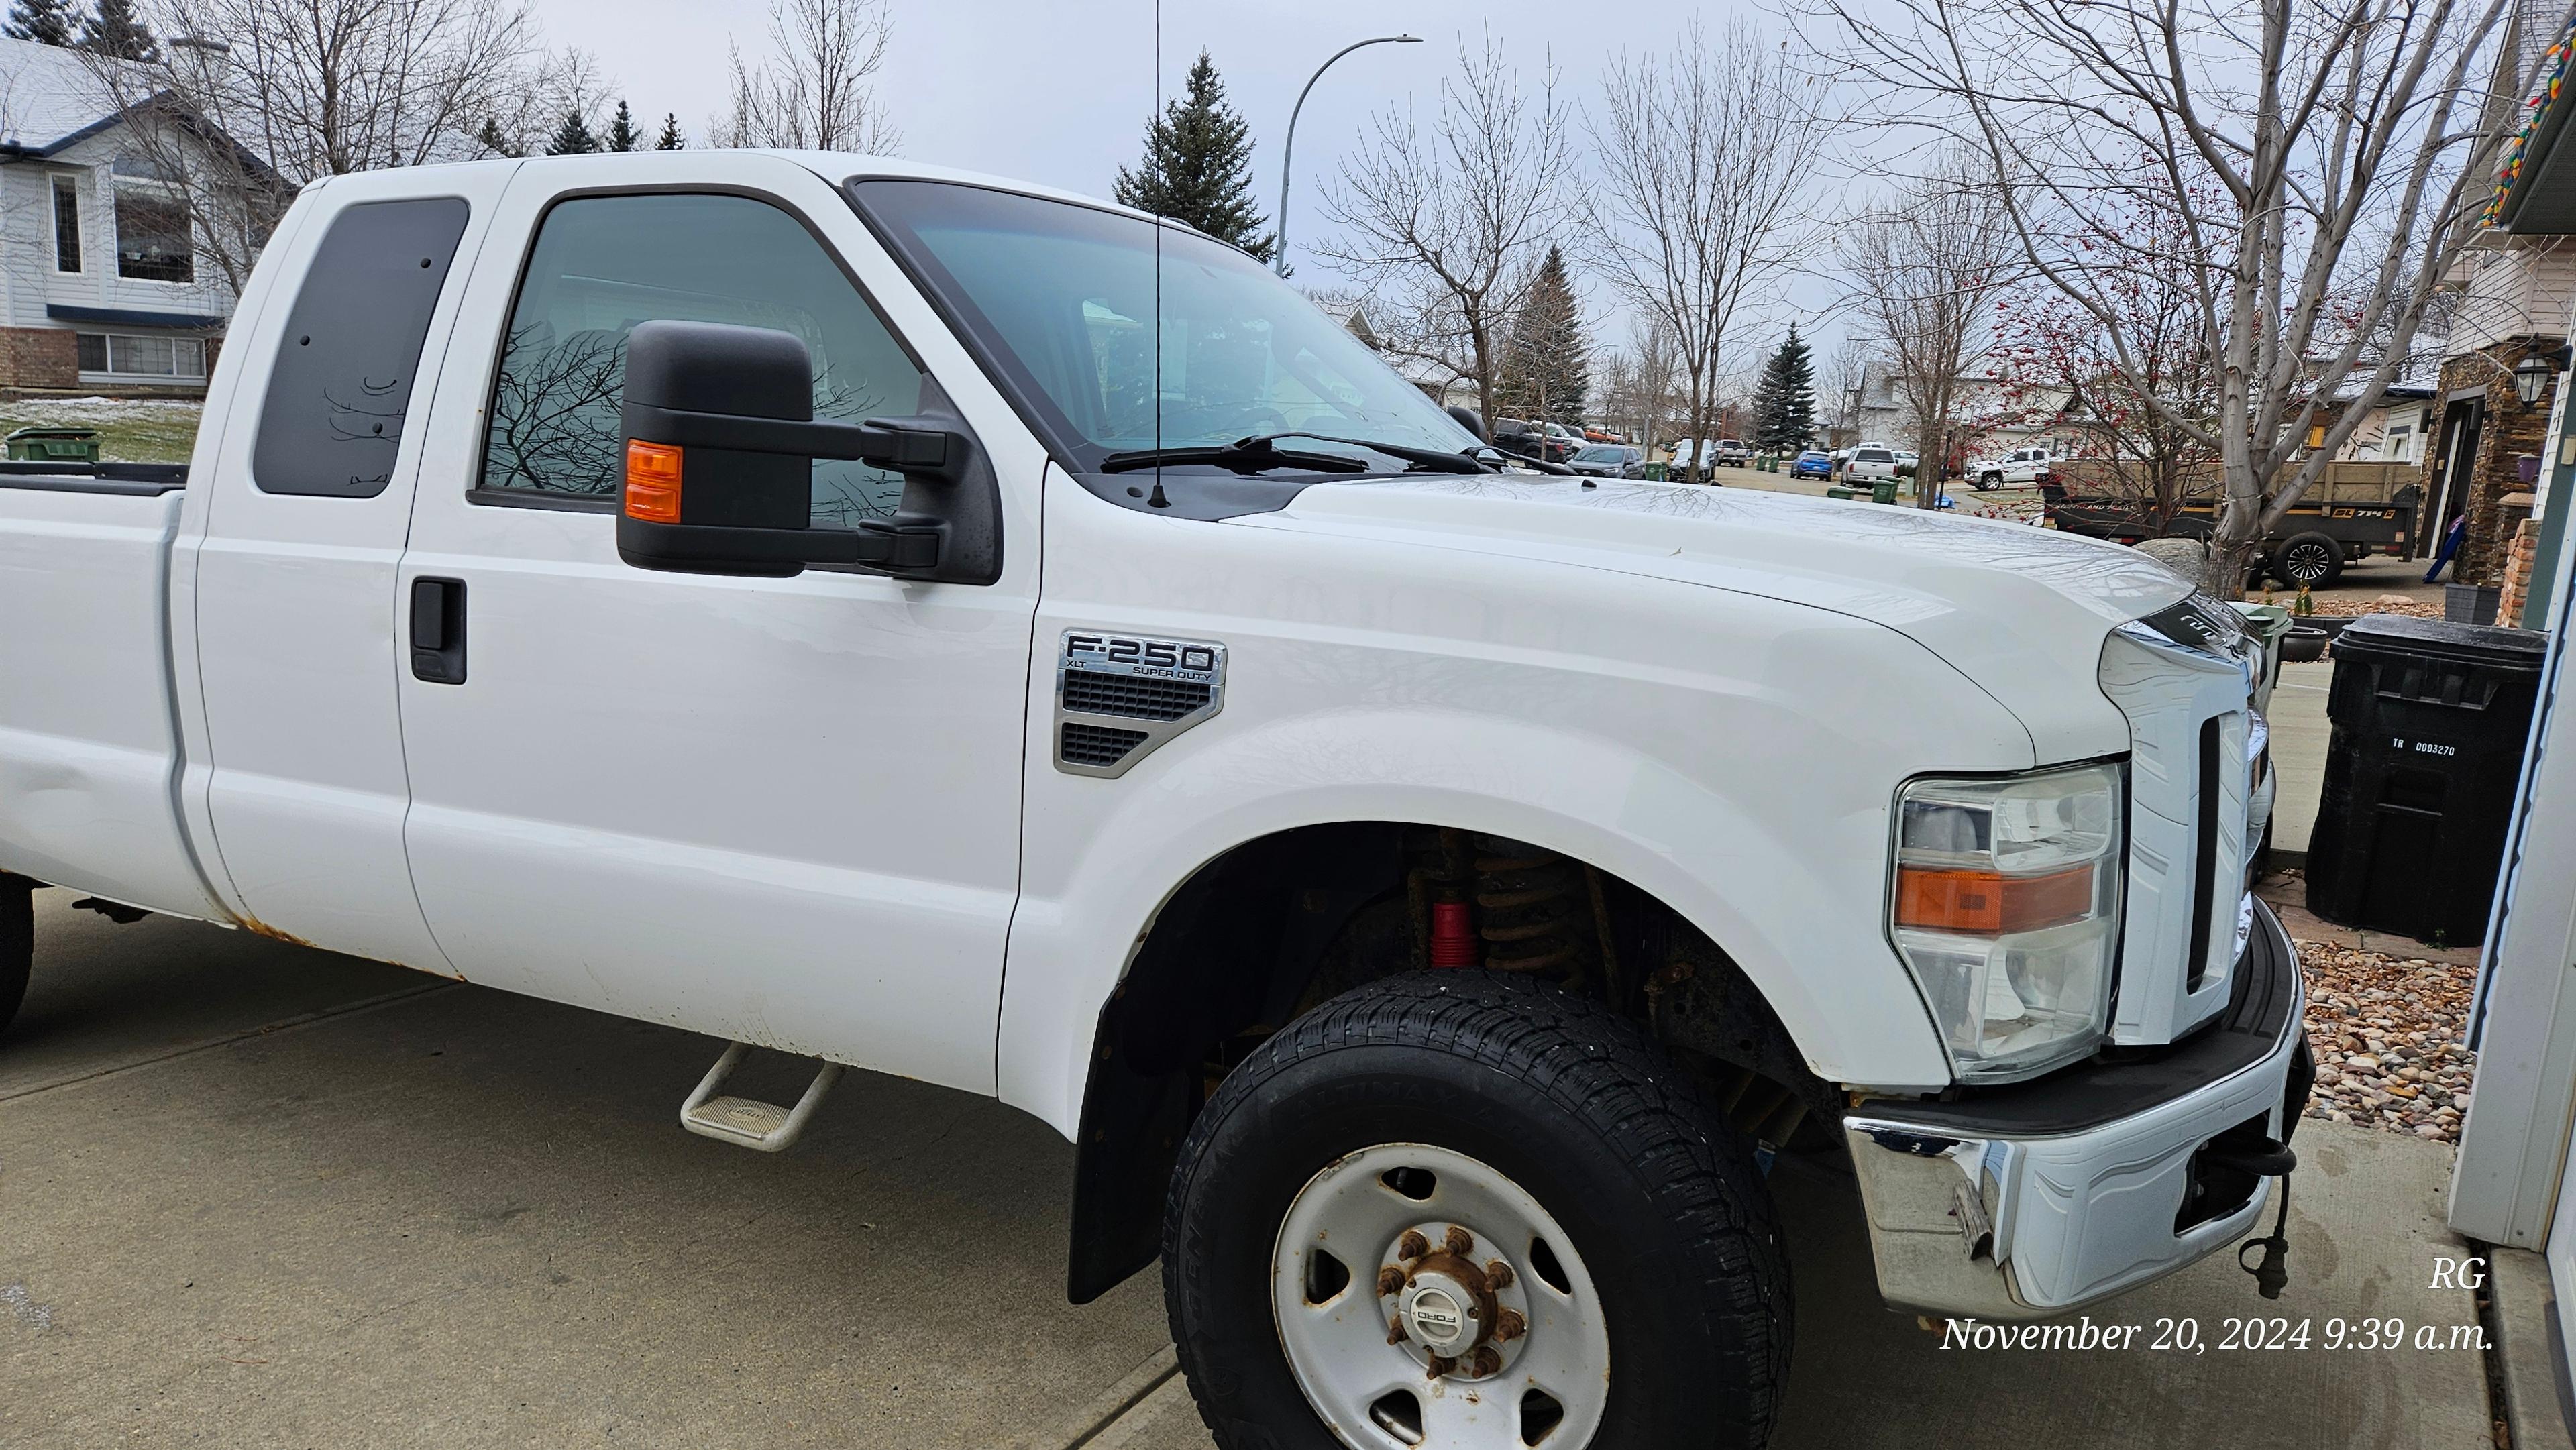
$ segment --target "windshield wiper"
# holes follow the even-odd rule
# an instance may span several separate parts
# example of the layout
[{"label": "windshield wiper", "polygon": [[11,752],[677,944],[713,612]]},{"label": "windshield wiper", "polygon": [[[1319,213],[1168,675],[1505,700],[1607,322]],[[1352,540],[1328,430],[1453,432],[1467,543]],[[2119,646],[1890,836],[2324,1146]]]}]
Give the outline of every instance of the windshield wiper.
[{"label": "windshield wiper", "polygon": [[1197,463],[1254,471],[1278,468],[1298,468],[1321,472],[1356,473],[1371,471],[1365,461],[1337,454],[1279,450],[1272,437],[1308,435],[1257,435],[1223,446],[1188,446],[1132,450],[1110,454],[1097,465],[1100,472],[1117,473],[1162,465]]},{"label": "windshield wiper", "polygon": [[1365,461],[1336,454],[1278,449],[1277,440],[1297,438],[1361,448],[1402,460],[1420,470],[1481,474],[1492,470],[1468,454],[1290,429],[1252,435],[1223,446],[1194,446],[1132,450],[1109,455],[1098,465],[1101,472],[1116,473],[1164,464],[1199,463],[1246,469],[1301,468],[1324,472],[1361,473],[1374,471]]},{"label": "windshield wiper", "polygon": [[1363,448],[1397,458],[1432,471],[1480,474],[1491,470],[1467,453],[1442,451],[1415,446],[1290,429],[1252,436],[1237,442],[1236,447],[1246,447],[1282,438],[1299,438]]}]

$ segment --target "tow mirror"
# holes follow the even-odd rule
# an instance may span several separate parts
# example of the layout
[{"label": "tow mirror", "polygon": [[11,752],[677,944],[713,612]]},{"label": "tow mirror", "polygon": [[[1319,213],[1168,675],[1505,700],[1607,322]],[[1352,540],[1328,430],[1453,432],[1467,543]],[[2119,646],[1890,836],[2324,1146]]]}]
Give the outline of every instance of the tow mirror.
[{"label": "tow mirror", "polygon": [[[945,578],[951,522],[938,511],[907,508],[890,520],[867,520],[854,529],[811,527],[812,465],[816,459],[855,460],[905,476],[907,506],[919,484],[935,489],[990,472],[960,421],[941,417],[873,418],[857,423],[812,418],[812,365],[804,341],[789,332],[727,324],[657,320],[638,324],[627,339],[622,406],[626,464],[616,536],[620,555],[629,565],[656,570],[737,575],[790,576],[816,564],[864,565],[907,576]],[[999,573],[996,539],[990,573]]]}]

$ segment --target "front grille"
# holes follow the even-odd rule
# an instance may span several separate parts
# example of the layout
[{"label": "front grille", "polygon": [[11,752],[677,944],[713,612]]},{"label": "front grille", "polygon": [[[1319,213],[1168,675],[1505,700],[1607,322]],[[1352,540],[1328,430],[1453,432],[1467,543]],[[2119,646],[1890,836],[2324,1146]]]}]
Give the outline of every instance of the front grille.
[{"label": "front grille", "polygon": [[1208,705],[1213,687],[1205,681],[1185,681],[1072,669],[1063,673],[1061,707],[1068,711],[1159,720],[1176,720]]},{"label": "front grille", "polygon": [[2121,933],[2123,946],[2112,1033],[2115,1043],[2144,1045],[2173,1041],[2221,1011],[2233,973],[2248,859],[2256,843],[2254,758],[2262,733],[2252,708],[2244,642],[2218,625],[2203,629],[2161,627],[2152,619],[2120,627],[2104,645],[2100,685],[2128,721],[2130,738],[2127,884]]},{"label": "front grille", "polygon": [[2212,912],[2220,852],[2220,828],[2225,795],[2221,773],[2225,742],[2224,717],[2212,716],[2201,722],[2196,793],[2196,821],[2191,900],[2192,922],[2188,960],[2187,986],[2195,992],[2204,984],[2211,964],[2213,928]]},{"label": "front grille", "polygon": [[1103,768],[1115,765],[1147,738],[1147,732],[1069,722],[1061,724],[1059,759],[1065,764]]}]

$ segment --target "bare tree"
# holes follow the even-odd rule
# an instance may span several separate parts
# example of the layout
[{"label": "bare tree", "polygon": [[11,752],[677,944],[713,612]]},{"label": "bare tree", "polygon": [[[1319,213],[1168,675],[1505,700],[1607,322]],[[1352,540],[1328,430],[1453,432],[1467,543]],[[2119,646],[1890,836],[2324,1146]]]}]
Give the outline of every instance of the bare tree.
[{"label": "bare tree", "polygon": [[133,62],[82,51],[98,103],[129,118],[127,169],[142,176],[155,195],[185,210],[196,248],[237,292],[272,223],[297,188],[314,177],[476,155],[472,135],[482,122],[513,107],[527,87],[527,57],[535,35],[524,0],[158,0],[138,7],[151,30],[166,38],[157,62]]},{"label": "bare tree", "polygon": [[1668,336],[1647,319],[1635,319],[1625,348],[1604,351],[1597,360],[1594,415],[1606,426],[1620,431],[1629,443],[1649,450],[1672,434],[1678,375],[1676,352]]},{"label": "bare tree", "polygon": [[[2515,0],[2100,0],[2074,6],[2048,0],[1808,0],[1839,66],[1972,148],[2004,195],[2014,243],[2026,262],[2093,319],[2132,392],[2221,461],[2225,495],[2204,583],[2226,597],[2240,592],[2250,553],[2319,475],[2402,369],[2430,299],[2461,254],[2542,45],[2513,45]],[[2195,419],[2161,403],[2115,304],[2141,259],[2124,243],[2118,217],[2141,206],[2180,217],[2198,274],[2194,325],[2219,391],[2213,414]],[[2566,12],[2533,13],[2530,40],[2557,35]],[[2322,447],[2306,448],[2311,420],[2327,424]]]},{"label": "bare tree", "polygon": [[1843,258],[1869,331],[1892,362],[1894,383],[1913,416],[1917,431],[1917,504],[1936,508],[1967,369],[1983,355],[1995,299],[2009,283],[2014,242],[2000,189],[1986,183],[1972,156],[1955,154],[1887,202],[1866,209],[1844,236]]},{"label": "bare tree", "polygon": [[1323,195],[1324,212],[1344,230],[1316,250],[1360,281],[1375,301],[1370,313],[1386,352],[1474,382],[1489,433],[1500,405],[1499,381],[1509,328],[1565,222],[1572,158],[1568,140],[1569,109],[1556,97],[1554,70],[1543,72],[1534,93],[1526,92],[1490,35],[1479,54],[1460,46],[1460,73],[1443,81],[1439,109],[1426,130],[1408,108],[1381,113]]},{"label": "bare tree", "polygon": [[895,154],[902,139],[884,109],[873,79],[883,67],[891,37],[890,0],[772,0],[769,33],[776,55],[755,66],[746,66],[738,50],[731,55],[731,96],[728,111],[711,122],[710,135],[717,146],[774,147]]},{"label": "bare tree", "polygon": [[[1687,437],[1713,437],[1718,371],[1738,311],[1800,260],[1812,234],[1795,209],[1818,137],[1817,119],[1782,53],[1747,24],[1730,25],[1714,43],[1694,19],[1671,51],[1615,59],[1605,88],[1604,117],[1591,128],[1601,178],[1587,193],[1592,259],[1604,277],[1673,340],[1687,401]],[[1705,476],[1706,464],[1694,458],[1693,476]]]},{"label": "bare tree", "polygon": [[1847,432],[1857,436],[1860,405],[1869,370],[1876,357],[1867,342],[1858,337],[1847,335],[1837,346],[1830,358],[1822,380],[1825,397],[1824,418],[1829,432]]}]

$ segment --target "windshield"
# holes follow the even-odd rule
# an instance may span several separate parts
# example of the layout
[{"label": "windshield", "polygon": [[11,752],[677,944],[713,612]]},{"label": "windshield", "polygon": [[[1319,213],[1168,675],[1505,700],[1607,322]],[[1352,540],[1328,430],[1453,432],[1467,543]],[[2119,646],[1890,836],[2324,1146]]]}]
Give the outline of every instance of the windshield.
[{"label": "windshield", "polygon": [[1582,449],[1575,456],[1575,461],[1598,462],[1624,461],[1624,451],[1618,448],[1598,445]]},{"label": "windshield", "polygon": [[[955,183],[872,179],[851,186],[863,209],[1014,384],[1054,449],[1086,473],[1116,453],[1228,445],[1249,436],[1295,430],[1454,453],[1477,446],[1472,436],[1354,335],[1245,254],[1190,232],[1087,206]],[[1403,466],[1369,450],[1300,438],[1295,452],[1341,454],[1393,472]],[[1244,464],[1172,464],[1175,470],[1228,473]]]}]

